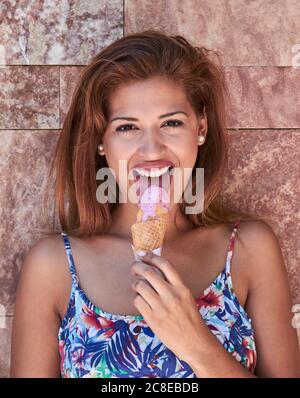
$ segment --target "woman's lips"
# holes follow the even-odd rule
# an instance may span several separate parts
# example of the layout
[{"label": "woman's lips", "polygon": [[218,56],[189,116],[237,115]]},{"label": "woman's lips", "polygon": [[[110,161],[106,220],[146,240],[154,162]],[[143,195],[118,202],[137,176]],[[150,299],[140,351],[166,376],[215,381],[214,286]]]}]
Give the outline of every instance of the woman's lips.
[{"label": "woman's lips", "polygon": [[173,162],[169,160],[164,159],[162,160],[155,161],[149,162],[140,162],[134,165],[132,169],[136,168],[140,168],[149,171],[152,169],[159,169],[168,166],[176,167],[175,166]]}]

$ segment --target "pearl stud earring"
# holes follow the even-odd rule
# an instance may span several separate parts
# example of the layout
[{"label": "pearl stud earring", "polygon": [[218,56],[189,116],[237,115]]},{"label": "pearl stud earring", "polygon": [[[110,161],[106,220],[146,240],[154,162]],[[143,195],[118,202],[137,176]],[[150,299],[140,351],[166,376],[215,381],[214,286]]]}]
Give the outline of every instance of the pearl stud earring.
[{"label": "pearl stud earring", "polygon": [[199,142],[203,143],[205,139],[205,137],[203,136],[199,136],[198,139]]},{"label": "pearl stud earring", "polygon": [[103,147],[100,143],[98,146],[99,153],[100,152],[104,151],[103,150]]}]

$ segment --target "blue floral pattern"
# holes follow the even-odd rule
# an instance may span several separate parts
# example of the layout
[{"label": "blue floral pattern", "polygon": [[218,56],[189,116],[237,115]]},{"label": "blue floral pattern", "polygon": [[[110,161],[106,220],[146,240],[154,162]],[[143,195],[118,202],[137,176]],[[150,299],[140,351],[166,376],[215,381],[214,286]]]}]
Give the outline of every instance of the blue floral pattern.
[{"label": "blue floral pattern", "polygon": [[[142,316],[122,315],[108,313],[91,303],[80,286],[76,272],[70,244],[67,234],[62,232],[63,237],[73,282],[67,312],[61,323],[58,333],[61,375],[64,378],[82,378],[86,377],[107,378],[190,378],[197,377],[189,365],[180,359],[161,342],[148,326]],[[225,268],[202,294],[195,298],[200,314],[211,331],[233,357],[251,372],[256,368],[256,351],[252,321],[238,300],[233,290],[230,269],[231,260],[234,247],[234,239],[239,223],[239,219],[235,224],[230,240],[227,255]]]}]

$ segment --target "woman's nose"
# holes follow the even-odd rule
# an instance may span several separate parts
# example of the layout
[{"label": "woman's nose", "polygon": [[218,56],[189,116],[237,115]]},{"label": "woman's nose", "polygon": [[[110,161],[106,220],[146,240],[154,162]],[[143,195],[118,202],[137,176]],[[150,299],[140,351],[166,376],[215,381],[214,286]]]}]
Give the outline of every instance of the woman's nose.
[{"label": "woman's nose", "polygon": [[165,150],[165,144],[157,131],[152,130],[147,132],[143,135],[141,144],[140,148],[140,152],[144,155],[150,158],[155,158],[159,157],[161,153]]}]

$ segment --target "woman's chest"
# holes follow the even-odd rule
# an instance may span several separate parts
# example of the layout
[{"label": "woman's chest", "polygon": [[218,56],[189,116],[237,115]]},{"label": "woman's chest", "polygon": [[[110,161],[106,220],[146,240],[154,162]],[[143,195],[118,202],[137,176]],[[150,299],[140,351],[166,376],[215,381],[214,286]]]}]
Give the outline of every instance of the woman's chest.
[{"label": "woman's chest", "polygon": [[[73,256],[80,287],[93,305],[108,313],[123,315],[140,315],[133,303],[136,293],[132,286],[136,278],[131,273],[132,266],[135,261],[130,245],[126,242],[106,241],[103,247],[98,246],[96,250],[82,246],[73,241]],[[216,248],[213,243],[201,246],[195,237],[190,236],[188,240],[165,245],[162,252],[161,259],[167,259],[179,274],[183,282],[190,290],[194,297],[198,297],[216,278],[224,269],[226,261],[228,238],[227,234]],[[70,294],[71,282],[70,277],[66,283],[67,289],[62,296],[61,308],[62,318],[66,311]],[[243,285],[236,281],[235,286],[240,285],[240,290],[236,289],[236,293],[242,304],[246,301],[246,293]]]}]

